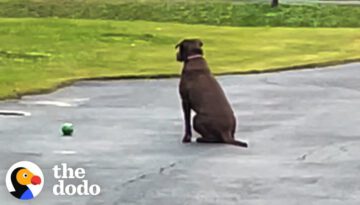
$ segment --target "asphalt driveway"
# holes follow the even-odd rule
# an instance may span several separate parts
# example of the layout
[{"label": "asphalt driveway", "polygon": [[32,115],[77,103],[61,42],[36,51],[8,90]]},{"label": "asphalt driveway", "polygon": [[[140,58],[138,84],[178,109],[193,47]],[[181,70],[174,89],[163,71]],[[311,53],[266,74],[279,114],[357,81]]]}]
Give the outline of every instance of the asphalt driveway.
[{"label": "asphalt driveway", "polygon": [[[17,161],[28,160],[35,162],[42,168],[45,176],[45,185],[41,194],[28,204],[46,205],[55,204],[67,205],[98,204],[149,204],[170,205],[196,204],[289,205],[294,204],[351,205],[360,204],[360,62],[323,69],[308,70],[252,75],[223,76],[218,78],[223,86],[234,108],[238,119],[237,137],[249,141],[250,148],[244,149],[228,145],[202,145],[194,143],[185,145],[180,143],[183,134],[182,117],[177,90],[178,79],[108,81],[104,82],[94,81],[79,82],[74,85],[46,95],[30,96],[21,99],[0,102],[0,110],[18,110],[28,112],[31,116],[19,117],[0,116],[0,178],[4,178],[8,168]],[[55,197],[52,193],[52,187],[56,182],[53,177],[52,166],[64,162],[73,167],[85,167],[89,182],[99,184],[103,190],[98,197],[77,196]],[[1,204],[11,205],[20,203],[8,193],[3,180],[0,180],[0,198]],[[71,138],[60,137],[59,127],[64,122],[72,122],[75,126],[75,135]]]}]

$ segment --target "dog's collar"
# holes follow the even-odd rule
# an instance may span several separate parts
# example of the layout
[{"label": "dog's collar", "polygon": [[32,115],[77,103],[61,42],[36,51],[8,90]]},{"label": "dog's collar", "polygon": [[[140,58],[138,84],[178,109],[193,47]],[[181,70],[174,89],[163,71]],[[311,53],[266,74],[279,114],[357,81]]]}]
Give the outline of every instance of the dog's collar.
[{"label": "dog's collar", "polygon": [[192,55],[187,58],[187,60],[190,60],[198,58],[202,58],[203,56],[199,54],[195,55]]}]

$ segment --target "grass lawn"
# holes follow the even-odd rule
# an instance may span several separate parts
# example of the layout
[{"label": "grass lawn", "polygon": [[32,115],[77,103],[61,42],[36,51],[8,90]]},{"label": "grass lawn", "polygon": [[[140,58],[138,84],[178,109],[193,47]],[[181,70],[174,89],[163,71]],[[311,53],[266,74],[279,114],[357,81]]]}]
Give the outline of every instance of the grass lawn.
[{"label": "grass lawn", "polygon": [[175,61],[175,51],[174,46],[180,39],[190,37],[200,37],[204,42],[205,53],[212,69],[216,73],[237,72],[255,70],[262,70],[307,64],[360,58],[360,29],[352,28],[320,28],[314,29],[308,28],[232,27],[221,27],[201,25],[190,25],[171,23],[160,23],[140,21],[133,21],[74,20],[66,19],[0,19],[0,98],[15,97],[21,94],[51,89],[67,81],[84,78],[107,76],[144,76],[176,74],[180,72],[181,65]]},{"label": "grass lawn", "polygon": [[342,5],[320,5],[316,4],[306,5],[281,5],[277,8],[270,8],[270,0],[262,0],[263,4],[254,4],[232,3],[235,0],[4,0],[0,0],[0,17],[53,17],[79,19],[99,19],[122,20],[141,20],[163,22],[174,22],[194,24],[200,24],[228,26],[270,26],[293,27],[360,27],[360,6]]}]

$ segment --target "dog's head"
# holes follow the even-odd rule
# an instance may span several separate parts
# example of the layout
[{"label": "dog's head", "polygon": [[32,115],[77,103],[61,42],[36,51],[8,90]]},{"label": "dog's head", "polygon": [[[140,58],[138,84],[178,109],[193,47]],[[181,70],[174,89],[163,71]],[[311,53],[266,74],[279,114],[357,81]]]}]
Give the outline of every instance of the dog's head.
[{"label": "dog's head", "polygon": [[176,55],[177,61],[184,62],[182,61],[187,61],[188,57],[192,55],[196,55],[198,54],[203,55],[203,51],[201,48],[203,45],[202,41],[198,39],[185,39],[178,44],[177,44],[175,48],[178,49],[177,56]]}]

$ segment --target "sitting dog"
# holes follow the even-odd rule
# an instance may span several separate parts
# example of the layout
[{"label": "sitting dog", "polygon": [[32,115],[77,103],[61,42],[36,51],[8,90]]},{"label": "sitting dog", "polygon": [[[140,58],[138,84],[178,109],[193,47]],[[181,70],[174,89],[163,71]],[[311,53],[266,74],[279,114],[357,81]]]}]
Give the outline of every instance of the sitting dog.
[{"label": "sitting dog", "polygon": [[179,88],[184,116],[185,126],[185,134],[183,138],[183,143],[187,143],[191,142],[192,133],[191,130],[191,110],[195,111],[196,115],[193,120],[193,124],[194,130],[198,132],[202,137],[195,140],[199,143],[223,143],[246,147],[248,146],[247,143],[235,140],[234,135],[236,127],[236,120],[231,107],[222,89],[210,71],[206,61],[203,56],[203,52],[201,48],[203,44],[199,39],[186,39],[175,46],[178,50],[177,55],[177,61],[184,62],[180,82]]}]

